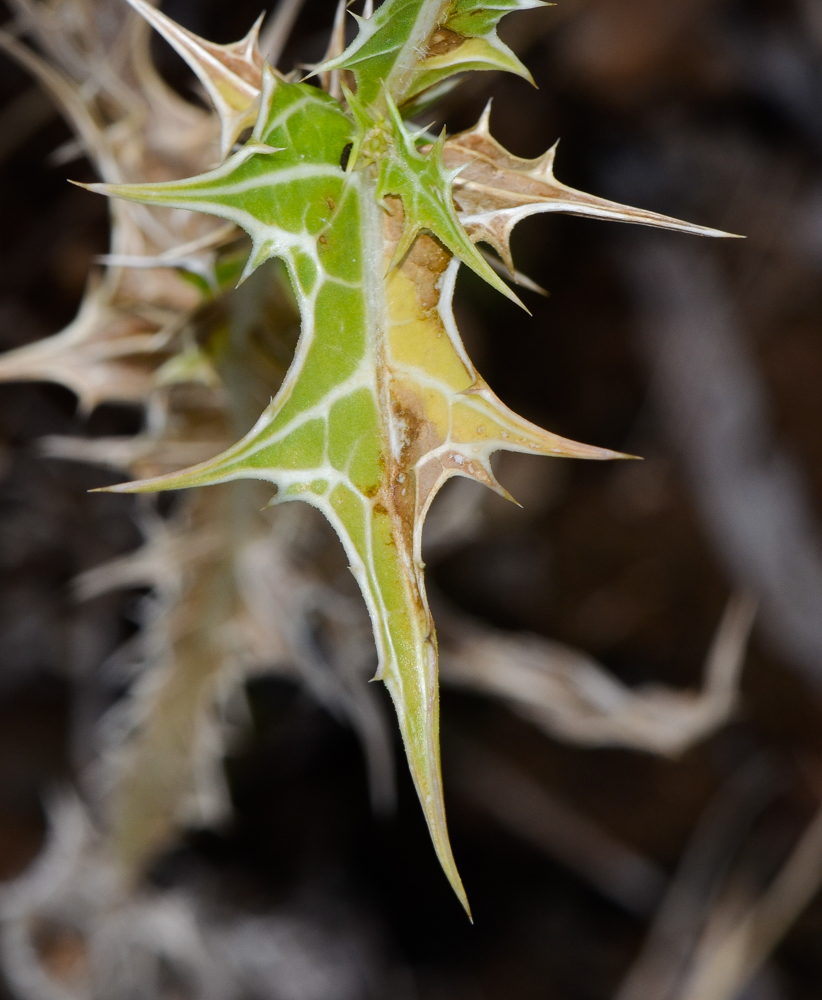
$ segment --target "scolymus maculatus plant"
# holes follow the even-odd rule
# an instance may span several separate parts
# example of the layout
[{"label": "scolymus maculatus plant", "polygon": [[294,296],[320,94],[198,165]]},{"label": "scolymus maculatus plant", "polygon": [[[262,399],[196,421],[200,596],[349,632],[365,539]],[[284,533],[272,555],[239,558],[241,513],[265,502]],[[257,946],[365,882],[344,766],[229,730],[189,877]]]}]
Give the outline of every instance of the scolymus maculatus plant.
[{"label": "scolymus maculatus plant", "polygon": [[[468,904],[448,840],[440,770],[437,641],[425,594],[421,541],[424,520],[437,490],[452,476],[469,477],[507,496],[491,470],[490,455],[499,450],[591,459],[619,458],[614,452],[561,438],[517,416],[500,401],[473,366],[460,339],[451,307],[457,270],[463,262],[502,294],[519,303],[500,271],[516,279],[508,241],[516,222],[538,212],[563,212],[716,235],[724,234],[582,194],[553,178],[554,147],[534,161],[517,158],[498,144],[489,132],[490,105],[474,128],[460,135],[434,137],[407,123],[470,70],[507,70],[530,80],[527,70],[496,34],[497,22],[507,13],[542,5],[536,0],[503,0],[492,5],[469,0],[390,0],[358,17],[358,34],[344,51],[340,15],[327,59],[300,83],[275,71],[260,55],[255,29],[241,42],[222,47],[197,38],[141,0],[128,0],[189,62],[220,113],[222,165],[188,179],[163,183],[90,185],[91,190],[145,204],[214,215],[246,231],[253,242],[241,281],[273,256],[284,261],[300,314],[301,332],[293,360],[278,393],[245,437],[213,458],[177,472],[112,487],[119,492],[152,492],[258,478],[275,487],[274,503],[301,500],[319,509],[337,531],[369,611],[379,658],[377,677],[385,683],[395,706],[407,758],[440,863],[466,911]],[[500,259],[479,252],[480,241],[491,247]],[[250,126],[252,136],[237,149],[234,144]]]}]

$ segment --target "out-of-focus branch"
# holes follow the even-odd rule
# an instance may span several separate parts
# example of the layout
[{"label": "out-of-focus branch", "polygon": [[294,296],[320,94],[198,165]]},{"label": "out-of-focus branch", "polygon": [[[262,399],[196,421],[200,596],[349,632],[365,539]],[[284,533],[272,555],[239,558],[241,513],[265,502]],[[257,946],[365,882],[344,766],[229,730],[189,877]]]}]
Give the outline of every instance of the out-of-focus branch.
[{"label": "out-of-focus branch", "polygon": [[675,757],[726,722],[736,705],[739,676],[756,607],[750,598],[739,594],[730,601],[706,661],[703,691],[696,693],[649,685],[631,690],[584,653],[537,636],[507,634],[465,618],[438,614],[442,643],[441,671],[443,682],[502,697],[518,713],[553,737],[583,746],[624,746]]},{"label": "out-of-focus branch", "polygon": [[299,14],[304,4],[304,0],[279,0],[261,35],[260,42],[260,50],[272,65],[277,65]]}]

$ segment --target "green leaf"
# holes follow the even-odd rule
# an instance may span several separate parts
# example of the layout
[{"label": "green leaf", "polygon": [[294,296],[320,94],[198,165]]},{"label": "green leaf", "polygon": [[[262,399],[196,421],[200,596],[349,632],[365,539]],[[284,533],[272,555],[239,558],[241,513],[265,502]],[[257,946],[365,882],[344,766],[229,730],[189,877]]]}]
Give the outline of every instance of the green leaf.
[{"label": "green leaf", "polygon": [[490,4],[475,0],[386,0],[369,19],[358,18],[359,34],[340,57],[327,62],[319,69],[324,72],[344,69],[353,72],[357,85],[357,97],[363,105],[384,107],[384,92],[401,108],[427,89],[458,73],[470,70],[500,70],[512,72],[531,81],[530,73],[496,34],[497,23],[507,13],[544,6],[541,0],[498,0]]},{"label": "green leaf", "polygon": [[[309,283],[317,274],[306,248],[312,248],[340,204],[349,185],[340,163],[343,151],[352,139],[352,125],[335,100],[313,86],[280,82],[268,67],[263,78],[262,106],[251,140],[217,169],[182,181],[141,185],[88,185],[91,190],[148,204],[181,208],[215,215],[241,226],[252,238],[252,252],[244,273],[245,278],[267,259],[279,255],[294,266],[292,277],[299,283]],[[332,252],[324,248],[325,257]]]},{"label": "green leaf", "polygon": [[448,171],[443,164],[444,132],[430,150],[424,155],[417,150],[413,137],[404,124],[393,101],[386,94],[391,141],[379,157],[379,172],[376,196],[382,201],[388,194],[401,197],[404,216],[404,228],[391,264],[396,264],[404,257],[421,231],[428,230],[455,255],[505,296],[522,306],[520,300],[493,270],[479,252],[457,217],[452,195],[452,183],[462,168]]}]

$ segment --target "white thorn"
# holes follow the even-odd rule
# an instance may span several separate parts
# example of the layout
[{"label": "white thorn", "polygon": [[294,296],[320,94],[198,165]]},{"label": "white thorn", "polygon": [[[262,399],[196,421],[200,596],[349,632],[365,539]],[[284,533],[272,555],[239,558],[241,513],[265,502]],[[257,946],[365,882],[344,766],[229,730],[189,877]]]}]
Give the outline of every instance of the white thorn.
[{"label": "white thorn", "polygon": [[553,170],[556,152],[559,144],[559,139],[554,144],[541,158],[536,168],[528,173],[535,178],[543,178],[548,177],[552,179],[554,178]]},{"label": "white thorn", "polygon": [[490,97],[477,123],[472,131],[475,134],[486,135],[490,135],[490,116],[493,98]]}]

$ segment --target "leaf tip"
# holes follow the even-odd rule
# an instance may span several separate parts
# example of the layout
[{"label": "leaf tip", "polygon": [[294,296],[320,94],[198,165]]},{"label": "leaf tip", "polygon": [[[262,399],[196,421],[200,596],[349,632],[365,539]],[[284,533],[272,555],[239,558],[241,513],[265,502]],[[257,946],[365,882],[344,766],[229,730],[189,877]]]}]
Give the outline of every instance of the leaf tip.
[{"label": "leaf tip", "polygon": [[77,181],[69,178],[68,181],[72,185],[94,193],[104,194],[105,195],[109,193],[108,191],[109,185],[102,183],[89,183]]}]

